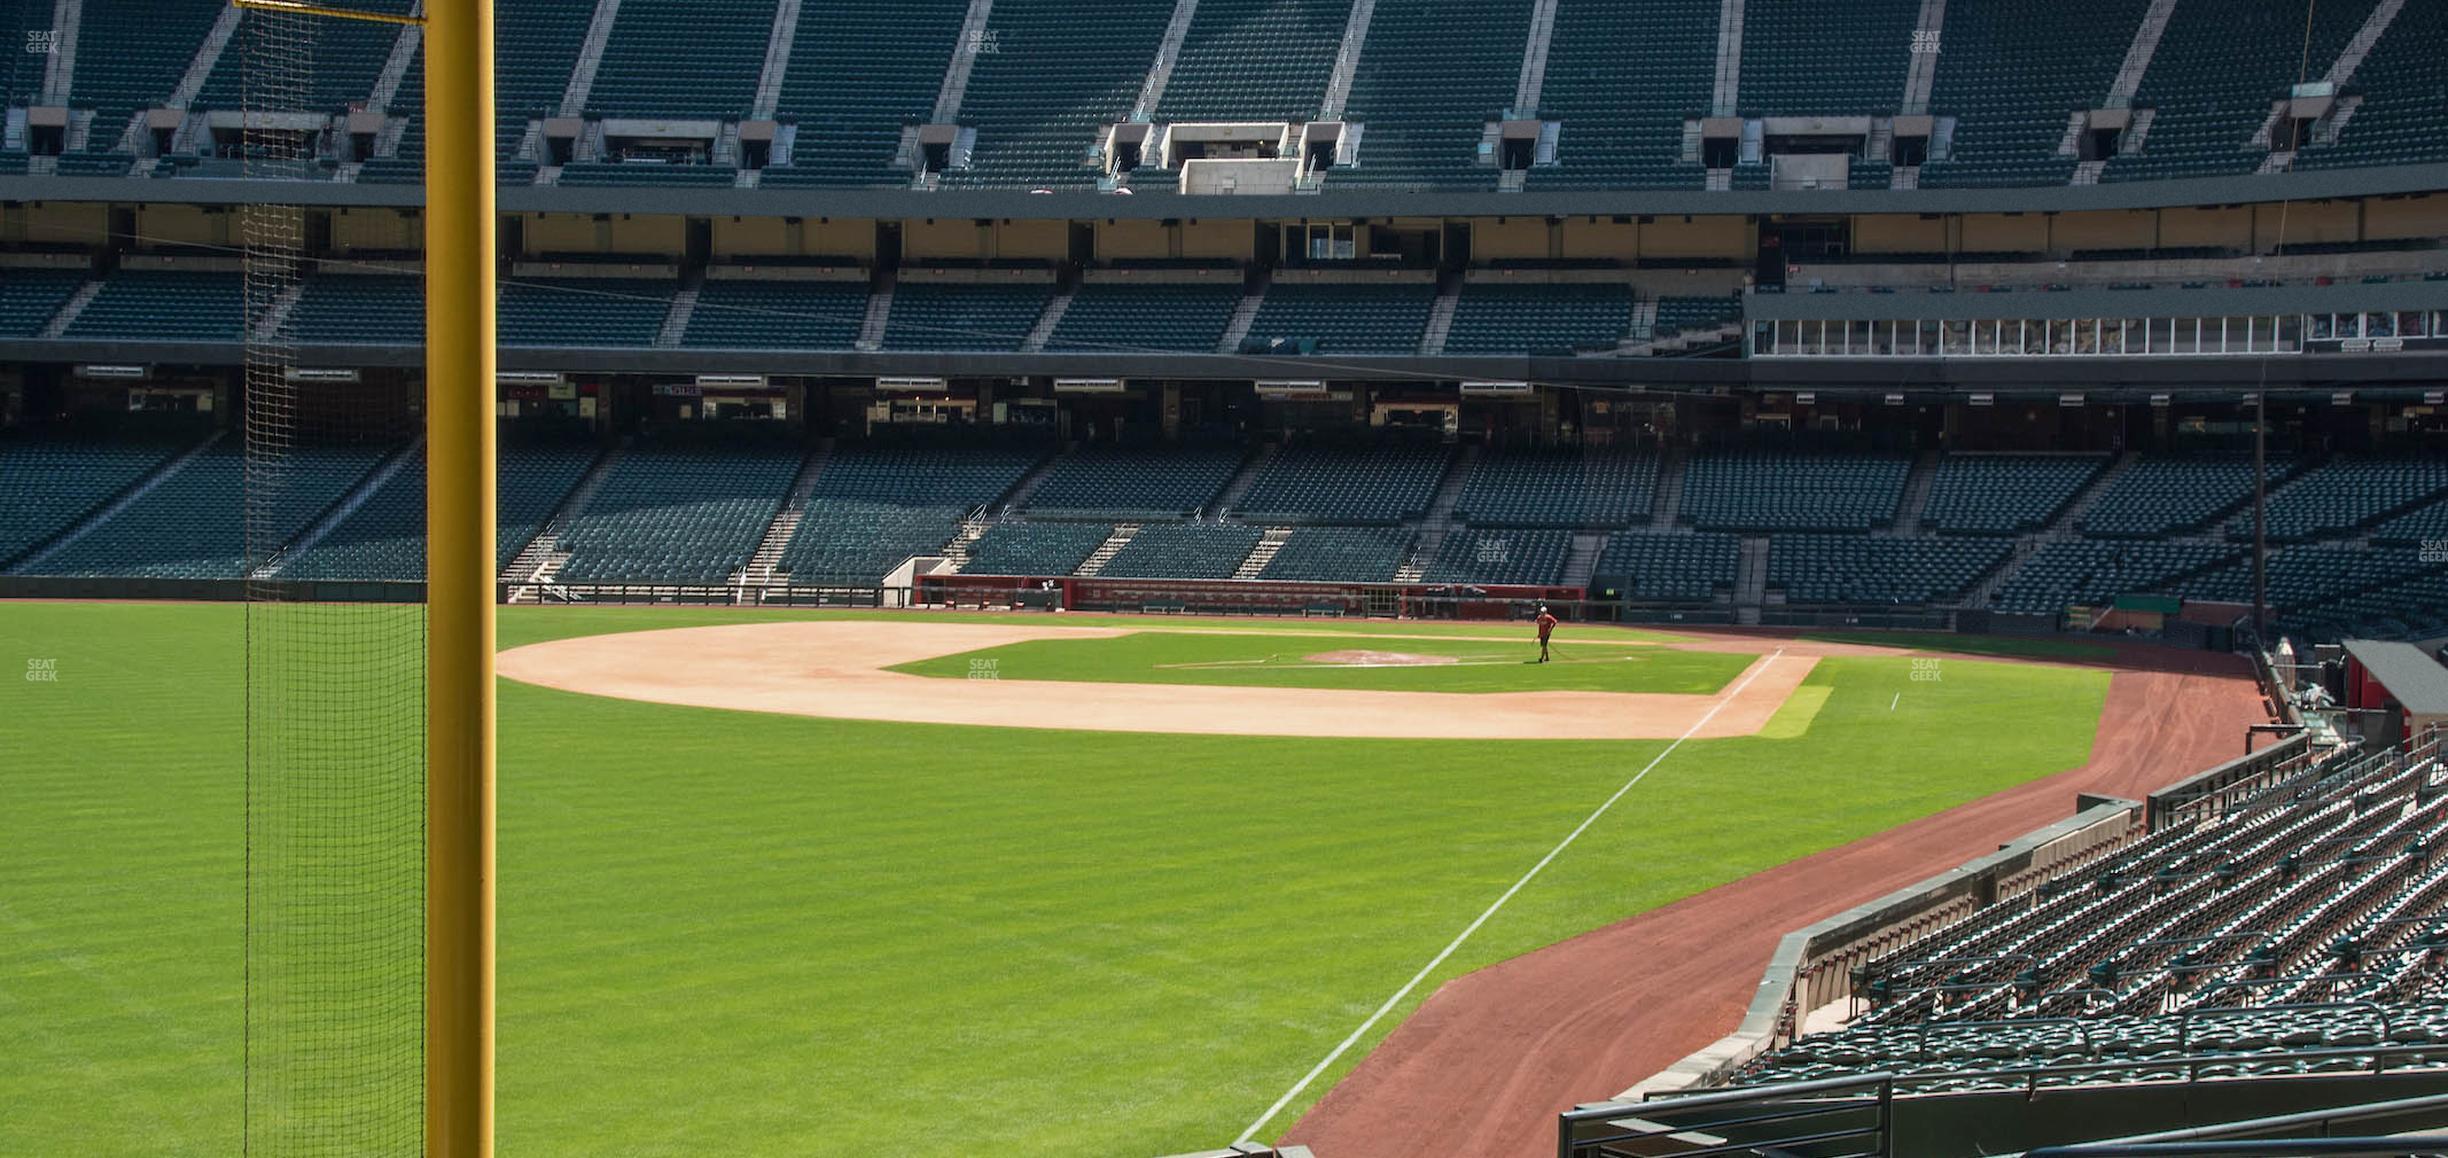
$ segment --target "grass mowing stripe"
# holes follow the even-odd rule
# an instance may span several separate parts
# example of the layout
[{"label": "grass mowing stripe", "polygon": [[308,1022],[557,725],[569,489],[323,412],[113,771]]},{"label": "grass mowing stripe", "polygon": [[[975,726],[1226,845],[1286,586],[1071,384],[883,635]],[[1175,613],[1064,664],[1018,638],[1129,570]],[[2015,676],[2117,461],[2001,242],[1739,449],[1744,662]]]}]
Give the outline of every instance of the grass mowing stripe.
[{"label": "grass mowing stripe", "polygon": [[1740,680],[1737,685],[1604,801],[1491,904],[1349,1035],[1247,1128],[1236,1141],[1236,1145],[1248,1142],[1267,1124],[1453,954],[1491,918],[1627,794],[1712,719],[1730,701],[1784,654],[1780,647]]}]

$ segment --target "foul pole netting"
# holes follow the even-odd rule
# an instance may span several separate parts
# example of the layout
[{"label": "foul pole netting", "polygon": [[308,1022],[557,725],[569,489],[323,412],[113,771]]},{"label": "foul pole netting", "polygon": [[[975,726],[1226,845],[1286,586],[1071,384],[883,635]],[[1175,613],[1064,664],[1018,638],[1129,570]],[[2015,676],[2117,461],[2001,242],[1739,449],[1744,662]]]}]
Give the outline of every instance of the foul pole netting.
[{"label": "foul pole netting", "polygon": [[[425,607],[419,602],[322,602],[313,582],[345,578],[414,582],[422,578],[423,468],[410,382],[300,382],[296,333],[311,238],[329,222],[294,204],[247,203],[241,214],[246,327],[243,414],[246,616],[245,1148],[251,1156],[416,1155],[424,1146]],[[317,77],[318,49],[369,32],[323,16],[248,8],[231,47],[243,89],[242,163],[250,180],[328,180],[336,128]]]}]

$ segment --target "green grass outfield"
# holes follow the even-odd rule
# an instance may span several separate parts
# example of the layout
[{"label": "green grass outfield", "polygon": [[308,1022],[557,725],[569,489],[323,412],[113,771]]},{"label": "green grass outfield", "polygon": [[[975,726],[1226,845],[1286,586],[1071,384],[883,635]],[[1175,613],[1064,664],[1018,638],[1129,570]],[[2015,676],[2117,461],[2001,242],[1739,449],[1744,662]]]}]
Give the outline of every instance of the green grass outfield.
[{"label": "green grass outfield", "polygon": [[[999,679],[1252,686],[1477,693],[1557,690],[1705,694],[1716,692],[1738,676],[1756,657],[1742,654],[1678,650],[1611,638],[1612,632],[1584,632],[1568,643],[1559,640],[1552,663],[1537,665],[1535,639],[1527,634],[1469,636],[1321,639],[1317,633],[1274,635],[1253,629],[1135,627],[1141,629],[1119,637],[1039,640],[976,650],[900,665],[889,670],[941,678],[970,678],[987,671]],[[1451,664],[1339,666],[1308,657],[1347,649],[1452,658]]]},{"label": "green grass outfield", "polygon": [[[1663,743],[1346,741],[1098,734],[840,721],[652,705],[504,684],[501,694],[499,1132],[504,1154],[1166,1153],[1227,1143],[1661,747]],[[233,606],[0,604],[0,1154],[231,1155],[240,1145],[242,963],[241,610]],[[1371,1045],[1445,978],[2085,760],[2108,680],[2103,672],[1948,659],[1938,682],[1915,682],[1904,658],[1824,659],[1808,681],[1826,700],[1798,735],[1691,743],[1672,754],[1364,1041]],[[733,610],[507,609],[502,642],[753,619]],[[1286,1128],[1366,1051],[1354,1050],[1269,1128]],[[56,683],[20,680],[27,659],[56,660]]]}]

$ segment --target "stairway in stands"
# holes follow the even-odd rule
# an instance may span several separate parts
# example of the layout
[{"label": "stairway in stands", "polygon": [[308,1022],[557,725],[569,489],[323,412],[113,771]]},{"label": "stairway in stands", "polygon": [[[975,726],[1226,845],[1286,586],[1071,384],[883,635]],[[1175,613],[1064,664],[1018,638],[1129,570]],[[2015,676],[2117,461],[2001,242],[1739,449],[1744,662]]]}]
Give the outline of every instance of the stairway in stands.
[{"label": "stairway in stands", "polygon": [[1127,523],[1116,525],[1107,540],[1088,556],[1073,573],[1075,577],[1093,577],[1099,575],[1104,567],[1127,545],[1140,529],[1140,524]]},{"label": "stairway in stands", "polygon": [[1250,489],[1257,475],[1278,452],[1279,444],[1270,442],[1262,444],[1258,450],[1227,482],[1213,503],[1212,510],[1219,515],[1234,509]]},{"label": "stairway in stands", "polygon": [[527,544],[503,571],[502,580],[514,586],[508,601],[514,603],[543,602],[545,589],[553,585],[559,571],[571,556],[559,543],[571,520],[583,512],[629,446],[625,438],[596,460],[555,510],[534,539]]},{"label": "stairway in stands", "polygon": [[834,445],[833,438],[825,438],[803,461],[787,492],[782,505],[763,533],[758,546],[733,581],[736,586],[745,588],[771,586],[779,581],[779,564],[790,541],[804,517],[805,506],[823,468],[829,461]]},{"label": "stairway in stands", "polygon": [[617,17],[620,0],[598,0],[564,94],[559,113],[565,117],[582,117],[612,29]]},{"label": "stairway in stands", "polygon": [[1766,536],[1746,536],[1741,539],[1735,598],[1737,623],[1743,625],[1758,625],[1761,620],[1761,610],[1767,601],[1767,562],[1770,542]]},{"label": "stairway in stands", "polygon": [[1660,462],[1654,496],[1651,529],[1658,531],[1672,531],[1677,529],[1688,464],[1688,454],[1677,446],[1664,451]]},{"label": "stairway in stands", "polygon": [[855,346],[858,351],[873,352],[881,349],[891,311],[897,279],[896,274],[889,269],[877,270],[872,282],[867,308]]},{"label": "stairway in stands", "polygon": [[1269,281],[1267,271],[1259,270],[1250,275],[1245,284],[1244,295],[1236,305],[1217,348],[1218,353],[1236,353],[1249,334],[1264,298]]},{"label": "stairway in stands", "polygon": [[1260,539],[1236,569],[1232,577],[1237,580],[1253,580],[1259,577],[1294,531],[1291,527],[1270,527],[1265,530]]},{"label": "stairway in stands", "polygon": [[1917,533],[1927,507],[1940,457],[1936,451],[1925,451],[1916,456],[1898,503],[1898,508],[1887,533],[1894,536],[1909,536]]},{"label": "stairway in stands", "polygon": [[1585,588],[1589,586],[1605,546],[1606,537],[1603,533],[1583,532],[1575,534],[1562,572],[1561,581],[1565,586]]}]

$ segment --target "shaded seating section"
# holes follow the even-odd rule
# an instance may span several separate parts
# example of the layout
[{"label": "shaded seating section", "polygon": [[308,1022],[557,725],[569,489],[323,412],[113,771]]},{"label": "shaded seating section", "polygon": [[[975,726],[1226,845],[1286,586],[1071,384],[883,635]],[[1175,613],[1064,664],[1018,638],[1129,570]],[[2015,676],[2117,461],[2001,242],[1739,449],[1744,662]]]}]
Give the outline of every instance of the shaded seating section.
[{"label": "shaded seating section", "polygon": [[1212,353],[1221,342],[1243,290],[1236,281],[1189,284],[1090,282],[1081,285],[1056,325],[1046,348],[1050,351],[1149,350]]},{"label": "shaded seating section", "polygon": [[1878,604],[1917,604],[1950,601],[1961,597],[1981,576],[2004,562],[2013,548],[2008,540],[1992,538],[1883,538],[1806,534],[1780,534],[1771,537],[1767,571],[1768,587],[1783,591],[1791,603]]},{"label": "shaded seating section", "polygon": [[1476,526],[1619,527],[1648,516],[1653,505],[1658,460],[1647,452],[1563,450],[1486,453],[1472,466],[1455,506],[1455,517]]},{"label": "shaded seating section", "polygon": [[1705,331],[1740,322],[1743,313],[1739,296],[1714,297],[1700,296],[1665,296],[1658,299],[1654,336],[1667,337],[1687,332]]},{"label": "shaded seating section", "polygon": [[1422,578],[1429,583],[1496,584],[1550,584],[1559,581],[1573,541],[1571,532],[1558,530],[1468,528],[1453,530],[1441,541]]},{"label": "shaded seating section", "polygon": [[[530,120],[558,115],[593,14],[593,7],[579,0],[495,0],[495,91],[498,179],[503,183],[523,183],[533,177],[533,159],[519,162],[518,151]],[[512,168],[514,161],[526,168]]]},{"label": "shaded seating section", "polygon": [[237,272],[133,269],[111,274],[100,291],[67,327],[66,336],[73,338],[97,337],[118,340],[178,340],[235,343],[244,340],[244,287]]},{"label": "shaded seating section", "polygon": [[1527,41],[1529,3],[1484,3],[1471,0],[1380,0],[1375,6],[1346,106],[1345,119],[1366,125],[1355,167],[1334,169],[1330,183],[1494,188],[1497,169],[1474,159],[1488,122],[1501,119],[1516,90]]},{"label": "shaded seating section", "polygon": [[955,536],[958,521],[1010,489],[1041,459],[1045,448],[1004,444],[968,446],[923,443],[837,446],[816,477],[800,522],[783,555],[781,566],[796,584],[872,586],[910,556],[937,553]]},{"label": "shaded seating section", "polygon": [[704,282],[682,338],[685,346],[728,348],[781,348],[844,351],[854,346],[867,310],[868,290],[864,282],[712,278]]},{"label": "shaded seating section", "polygon": [[2150,0],[2071,0],[2053,5],[1972,4],[1948,8],[1930,101],[1932,112],[1957,117],[1948,157],[1921,165],[1919,181],[1923,187],[2063,186],[2071,182],[2077,158],[2058,154],[2071,114],[2094,106],[2110,88]]},{"label": "shaded seating section", "polygon": [[724,119],[744,117],[750,111],[770,38],[776,6],[775,0],[622,0],[587,99],[587,111],[595,116]]},{"label": "shaded seating section", "polygon": [[318,274],[301,281],[299,297],[288,318],[289,333],[298,342],[308,344],[417,344],[422,341],[425,304],[421,280],[414,277],[354,274]]},{"label": "shaded seating section", "polygon": [[1162,123],[1209,121],[1283,121],[1297,123],[1315,119],[1338,53],[1352,0],[1200,0],[1153,119]]},{"label": "shaded seating section", "polygon": [[1704,173],[1698,162],[1681,160],[1684,119],[1710,111],[1719,12],[1704,4],[1637,4],[1569,2],[1558,5],[1540,100],[1542,114],[1561,119],[1556,166],[1531,169],[1528,187],[1646,187],[1701,188]]},{"label": "shaded seating section", "polygon": [[2425,543],[2448,542],[2448,498],[2444,498],[2384,521],[2373,530],[2373,542],[2389,545],[2419,545]]},{"label": "shaded seating section", "polygon": [[655,343],[678,286],[674,281],[636,278],[521,278],[501,283],[498,302],[499,343],[506,345],[650,347]]},{"label": "shaded seating section", "polygon": [[1293,530],[1261,572],[1258,578],[1274,580],[1386,582],[1393,579],[1412,541],[1409,531],[1396,527],[1303,527]]},{"label": "shaded seating section", "polygon": [[747,560],[777,512],[802,456],[797,449],[778,446],[674,446],[634,447],[612,465],[584,509],[564,520],[560,546],[572,555],[558,575],[563,583],[722,585]]},{"label": "shaded seating section", "polygon": [[[2107,486],[2080,522],[2086,534],[2125,537],[2149,537],[2197,527],[2251,497],[2254,468],[2250,457],[2224,456],[2185,457],[2145,457],[2130,464]],[[2268,477],[2272,486],[2289,475],[2291,463],[2272,455],[2268,465]]]},{"label": "shaded seating section", "polygon": [[1014,284],[903,282],[895,291],[883,341],[884,348],[893,350],[1018,351],[1054,293],[1051,282]]},{"label": "shaded seating section", "polygon": [[[2271,606],[2282,612],[2314,607],[2337,598],[2402,581],[2440,568],[2440,564],[2423,562],[2419,552],[2403,550],[2368,550],[2349,545],[2293,544],[2271,551],[2266,567],[2267,593]],[[2176,583],[2172,592],[2188,599],[2248,604],[2253,597],[2252,565],[2248,552],[2231,562]]]},{"label": "shaded seating section", "polygon": [[794,585],[875,587],[908,557],[940,553],[956,532],[957,522],[969,509],[961,506],[910,505],[843,498],[813,498],[805,505],[801,522],[783,552],[780,567]]},{"label": "shaded seating section", "polygon": [[2448,43],[2448,5],[2411,3],[2402,8],[2385,33],[2357,69],[2351,86],[2361,94],[2361,103],[2334,142],[2311,144],[2299,152],[2292,167],[2299,169],[2324,169],[2359,166],[2430,163],[2448,159],[2448,55],[2441,46]]},{"label": "shaded seating section", "polygon": [[[2177,4],[2133,102],[2135,107],[2157,110],[2139,153],[2114,157],[2103,171],[2102,181],[2179,178],[2252,173],[2268,153],[2251,142],[2276,100],[2299,79],[2314,79],[2336,57],[2373,9],[2377,0],[2334,0],[2310,6],[2279,0],[2247,0],[2233,3]],[[2308,60],[2313,76],[2300,77]]]},{"label": "shaded seating section", "polygon": [[2428,782],[2440,772],[2435,747],[2408,754],[2392,749],[2282,765],[2264,790],[2175,817],[2105,855],[2067,859],[2028,875],[2015,891],[1924,933],[1860,967],[1870,1008],[1839,1030],[1807,1035],[1744,1066],[1734,1084],[1794,1081],[1879,1071],[1900,1075],[1899,1093],[2028,1089],[2023,1069],[2096,1064],[2084,1073],[2042,1075],[2041,1086],[2368,1071],[2375,1060],[2359,1048],[2430,1043],[2448,1032],[2448,1015],[2427,991],[2437,913],[2448,897],[2448,866],[2431,853],[2448,830],[2448,804]]},{"label": "shaded seating section", "polygon": [[[426,574],[425,535],[426,464],[421,450],[414,462],[404,465],[306,552],[286,562],[279,573],[286,578],[333,580],[422,580]],[[574,442],[502,445],[497,452],[495,571],[503,569],[540,532],[552,513],[580,480],[598,452],[589,444]]]},{"label": "shaded seating section", "polygon": [[837,0],[811,0],[800,7],[789,65],[777,95],[776,119],[796,124],[790,155],[765,168],[759,183],[778,186],[884,184],[906,182],[910,173],[890,169],[904,125],[924,122],[931,114],[967,10],[966,0],[910,0],[884,5]]},{"label": "shaded seating section", "polygon": [[[361,20],[320,20],[312,28],[311,63],[299,76],[265,74],[250,93],[245,75],[251,52],[289,52],[300,48],[288,39],[297,34],[279,29],[266,34],[260,22],[272,18],[256,12],[245,12],[227,49],[219,56],[193,104],[200,109],[237,110],[253,100],[259,107],[270,103],[274,91],[296,86],[297,92],[281,94],[296,112],[338,113],[367,101],[400,32],[395,24]],[[410,14],[412,0],[351,0],[349,8],[398,15]],[[150,104],[166,99],[203,37],[199,36],[185,45],[187,53],[168,83],[150,95]],[[80,29],[78,71],[83,72],[88,46],[118,42],[89,40],[90,30]],[[190,7],[182,4],[154,4],[153,11]]]},{"label": "shaded seating section", "polygon": [[1366,448],[1306,444],[1286,447],[1260,468],[1238,511],[1247,518],[1336,523],[1391,523],[1419,517],[1427,511],[1446,466],[1448,452],[1441,446],[1389,442]]},{"label": "shaded seating section", "polygon": [[1762,452],[1720,452],[1695,455],[1689,464],[1681,510],[1683,520],[1703,529],[1763,531],[1780,530],[1863,531],[1894,520],[1911,464],[1905,457],[1865,454],[1785,454]]},{"label": "shaded seating section", "polygon": [[1409,354],[1418,351],[1435,298],[1435,287],[1430,283],[1374,284],[1279,282],[1268,289],[1249,333],[1250,340],[1315,343],[1303,352],[1342,354]]},{"label": "shaded seating section", "polygon": [[266,540],[286,541],[309,527],[330,506],[349,492],[385,455],[380,447],[300,446],[287,452],[284,485],[265,499],[251,505],[244,494],[244,459],[234,439],[203,452],[125,507],[42,562],[41,574],[72,576],[110,576],[189,579],[236,579],[244,577],[248,506],[258,505]]},{"label": "shaded seating section", "polygon": [[1152,523],[1142,527],[1100,570],[1102,576],[1130,578],[1202,579],[1231,577],[1263,536],[1259,528],[1238,524],[1197,522],[1193,523]]},{"label": "shaded seating section", "polygon": [[1947,532],[2014,534],[2045,528],[2108,461],[2098,456],[1970,454],[1947,455],[1938,465],[1922,521],[1924,526]]},{"label": "shaded seating section", "polygon": [[154,470],[183,448],[170,440],[101,440],[29,437],[0,433],[0,568],[65,531]]},{"label": "shaded seating section", "polygon": [[1593,575],[1594,589],[1615,589],[1630,601],[1704,602],[1731,591],[1737,579],[1740,562],[1740,539],[1731,535],[1706,533],[1693,534],[1620,531],[1608,536]]},{"label": "shaded seating section", "polygon": [[1053,522],[1006,520],[994,524],[970,546],[968,560],[961,570],[965,574],[1063,577],[1071,574],[1114,532],[1111,523]]},{"label": "shaded seating section", "polygon": [[1750,0],[1743,13],[1743,51],[1737,105],[1741,116],[1848,115],[1893,114],[1904,92],[1920,0],[1853,0],[1844,6],[1841,19],[1829,19],[1830,11],[1816,0]]},{"label": "shaded seating section", "polygon": [[85,280],[86,274],[79,270],[0,268],[0,337],[27,338],[36,337]]},{"label": "shaded seating section", "polygon": [[1205,447],[1085,447],[1059,458],[1026,501],[1026,509],[1038,515],[1082,515],[1101,514],[1176,517],[1196,512],[1211,503],[1241,465],[1244,452],[1236,445]]},{"label": "shaded seating section", "polygon": [[2351,637],[2394,639],[2424,639],[2448,635],[2448,568],[2435,567],[2414,576],[2349,595],[2334,597],[2308,607],[2295,609],[2279,617],[2282,628],[2324,639]]},{"label": "shaded seating section", "polygon": [[992,10],[993,49],[979,52],[962,101],[959,122],[977,131],[969,169],[944,173],[945,186],[1093,187],[1101,173],[1088,162],[1105,126],[1127,119],[1173,11],[1171,4],[1149,2],[1113,3],[1090,0],[1001,0]]},{"label": "shaded seating section", "polygon": [[2237,552],[2224,544],[2195,541],[2135,541],[2060,540],[2041,543],[2000,586],[1994,599],[1995,610],[2017,614],[2059,615],[2071,606],[2106,606],[2122,595],[2167,594],[2177,580],[2232,559]]},{"label": "shaded seating section", "polygon": [[[2272,540],[2289,541],[2354,532],[2390,513],[2448,493],[2448,458],[2341,456],[2297,475],[2269,495],[2266,514],[2266,532]],[[2253,529],[2249,510],[2231,518],[2226,529],[2231,538],[2250,538]]]},{"label": "shaded seating section", "polygon": [[1629,329],[1633,297],[1630,285],[1610,283],[1500,284],[1466,282],[1458,296],[1455,313],[1443,352],[1447,354],[1510,353],[1555,354],[1613,350]]},{"label": "shaded seating section", "polygon": [[[164,3],[159,0],[89,0],[81,5],[78,32],[79,47],[68,103],[72,108],[96,111],[86,139],[88,151],[97,153],[119,150],[129,122],[138,112],[163,102],[178,84],[219,15],[220,4]],[[49,10],[28,3],[37,27],[50,28]],[[23,53],[23,34],[2,48],[13,54]],[[35,67],[29,79],[38,97],[42,70]],[[243,39],[234,39],[227,57],[238,56]],[[40,57],[25,53],[25,60],[39,65]]]}]

